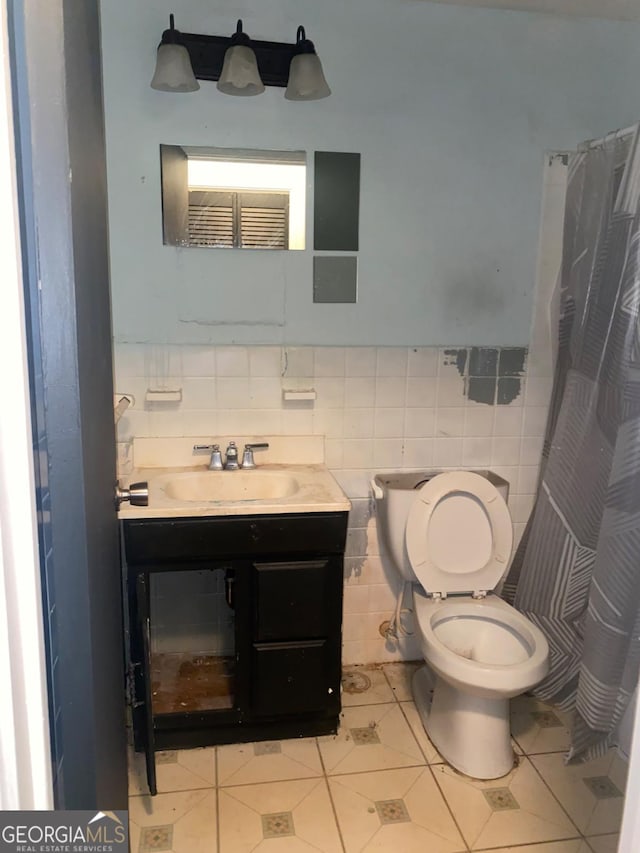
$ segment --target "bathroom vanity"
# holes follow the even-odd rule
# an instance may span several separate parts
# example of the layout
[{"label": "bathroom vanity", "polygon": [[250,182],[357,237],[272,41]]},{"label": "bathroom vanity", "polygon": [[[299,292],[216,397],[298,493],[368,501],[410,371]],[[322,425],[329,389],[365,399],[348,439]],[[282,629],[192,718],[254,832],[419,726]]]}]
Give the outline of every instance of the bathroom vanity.
[{"label": "bathroom vanity", "polygon": [[[146,479],[149,484],[149,507],[121,507],[122,546],[128,605],[129,690],[136,750],[146,752],[149,789],[155,793],[155,750],[328,734],[337,731],[340,701],[343,564],[349,502],[324,466],[265,464],[253,471],[211,471],[198,467],[136,469],[130,479]],[[210,631],[194,625],[195,613],[211,614]],[[224,500],[225,489],[235,500]]]}]

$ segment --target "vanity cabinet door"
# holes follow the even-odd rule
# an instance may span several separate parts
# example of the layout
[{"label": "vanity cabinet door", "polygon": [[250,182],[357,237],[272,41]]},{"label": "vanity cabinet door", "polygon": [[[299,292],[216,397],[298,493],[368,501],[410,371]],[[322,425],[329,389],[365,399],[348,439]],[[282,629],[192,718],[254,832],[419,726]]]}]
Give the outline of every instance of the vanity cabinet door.
[{"label": "vanity cabinet door", "polygon": [[254,563],[255,572],[254,619],[256,641],[307,639],[325,637],[330,633],[330,592],[332,584],[332,575],[329,559],[299,561]]},{"label": "vanity cabinet door", "polygon": [[332,694],[337,686],[329,684],[327,646],[326,641],[318,640],[299,643],[274,643],[254,644],[253,651],[252,684],[252,713],[258,715],[289,715],[297,713],[317,711],[326,708],[328,696]]}]

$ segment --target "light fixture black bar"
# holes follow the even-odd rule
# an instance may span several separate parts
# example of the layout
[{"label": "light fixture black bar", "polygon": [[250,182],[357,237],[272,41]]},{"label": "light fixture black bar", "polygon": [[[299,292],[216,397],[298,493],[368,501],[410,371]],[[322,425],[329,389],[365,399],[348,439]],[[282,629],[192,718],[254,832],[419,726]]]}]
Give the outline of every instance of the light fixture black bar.
[{"label": "light fixture black bar", "polygon": [[[232,39],[227,37],[186,33],[175,31],[175,41],[185,47],[189,54],[195,77],[201,80],[218,81],[222,70],[224,55]],[[250,44],[255,53],[261,78],[265,86],[287,87],[290,63],[296,52],[296,44],[252,40]]]}]

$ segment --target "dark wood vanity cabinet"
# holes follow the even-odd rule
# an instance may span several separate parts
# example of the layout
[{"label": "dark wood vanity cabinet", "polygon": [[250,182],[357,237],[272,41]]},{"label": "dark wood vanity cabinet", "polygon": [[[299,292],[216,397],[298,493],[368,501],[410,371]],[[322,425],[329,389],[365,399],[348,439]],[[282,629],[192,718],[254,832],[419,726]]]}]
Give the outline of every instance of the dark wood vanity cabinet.
[{"label": "dark wood vanity cabinet", "polygon": [[[154,750],[327,734],[337,731],[340,701],[343,562],[348,516],[346,512],[278,515],[127,520],[122,522],[123,550],[128,593],[129,685],[136,749],[146,751],[150,790],[155,793]],[[233,654],[225,657],[225,676],[233,686],[226,706],[207,701],[207,682],[201,671],[214,671],[200,655],[201,672],[186,680],[176,676],[174,691],[184,684],[199,691],[200,705],[191,706],[189,697],[173,696],[168,703],[160,682],[158,658],[153,649],[153,605],[150,587],[157,572],[217,572],[224,580],[227,601],[233,612]],[[192,661],[183,662],[171,672],[189,671]]]},{"label": "dark wood vanity cabinet", "polygon": [[336,593],[337,576],[342,577],[342,559],[328,558],[312,560],[254,562],[252,566],[252,631],[251,670],[252,674],[250,706],[255,716],[263,716],[308,713],[339,712],[340,660],[333,641],[336,635],[340,637],[340,625],[335,622],[342,615],[335,612],[336,599],[341,600],[341,595]]}]

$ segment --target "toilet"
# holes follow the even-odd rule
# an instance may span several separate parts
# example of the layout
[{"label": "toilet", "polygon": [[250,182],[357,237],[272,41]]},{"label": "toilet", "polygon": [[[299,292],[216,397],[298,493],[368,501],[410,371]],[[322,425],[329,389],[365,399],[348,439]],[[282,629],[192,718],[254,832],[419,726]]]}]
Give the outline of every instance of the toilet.
[{"label": "toilet", "polygon": [[513,541],[513,527],[506,500],[509,484],[489,472],[450,471],[436,474],[426,472],[376,476],[372,482],[376,502],[379,536],[387,555],[404,580],[413,584],[414,628],[426,665],[417,670],[412,685],[415,702],[428,735],[444,759],[463,774],[480,779],[494,779],[508,774],[514,763],[509,721],[509,700],[533,687],[548,673],[548,642],[537,626],[499,597],[495,590],[508,569]]}]

